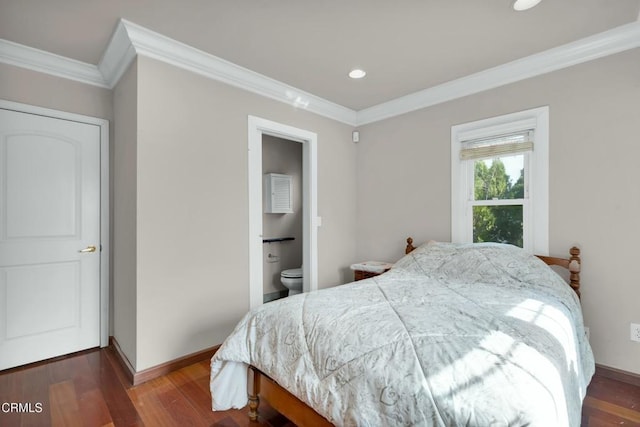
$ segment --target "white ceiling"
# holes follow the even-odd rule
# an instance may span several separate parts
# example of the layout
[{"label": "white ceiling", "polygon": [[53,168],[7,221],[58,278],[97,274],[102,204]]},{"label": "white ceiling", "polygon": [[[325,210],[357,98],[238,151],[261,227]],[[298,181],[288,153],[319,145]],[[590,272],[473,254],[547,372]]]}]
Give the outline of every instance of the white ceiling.
[{"label": "white ceiling", "polygon": [[[159,33],[356,111],[595,34],[637,20],[640,10],[640,0],[545,0],[528,12],[514,12],[509,0],[133,0],[0,0],[0,38],[95,65],[99,62],[119,19],[123,18]],[[355,82],[346,76],[353,67],[363,67],[369,74],[363,79]]]}]

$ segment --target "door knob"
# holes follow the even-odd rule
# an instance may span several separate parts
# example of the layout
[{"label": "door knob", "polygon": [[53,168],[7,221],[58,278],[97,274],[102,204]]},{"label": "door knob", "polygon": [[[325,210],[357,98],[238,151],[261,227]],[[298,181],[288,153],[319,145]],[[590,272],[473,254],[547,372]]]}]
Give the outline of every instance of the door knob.
[{"label": "door knob", "polygon": [[90,245],[92,246],[88,246],[84,249],[78,251],[78,252],[83,253],[88,253],[95,252],[96,250],[96,246]]}]

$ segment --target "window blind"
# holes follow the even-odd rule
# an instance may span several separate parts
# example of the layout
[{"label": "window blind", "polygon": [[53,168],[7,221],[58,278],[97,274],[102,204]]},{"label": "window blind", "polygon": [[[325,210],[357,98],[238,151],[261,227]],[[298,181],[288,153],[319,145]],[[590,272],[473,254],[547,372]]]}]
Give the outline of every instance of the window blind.
[{"label": "window blind", "polygon": [[513,155],[534,150],[533,133],[533,129],[521,132],[487,138],[475,139],[474,140],[462,141],[462,147],[460,151],[460,160],[471,160],[487,158],[492,158],[504,156]]}]

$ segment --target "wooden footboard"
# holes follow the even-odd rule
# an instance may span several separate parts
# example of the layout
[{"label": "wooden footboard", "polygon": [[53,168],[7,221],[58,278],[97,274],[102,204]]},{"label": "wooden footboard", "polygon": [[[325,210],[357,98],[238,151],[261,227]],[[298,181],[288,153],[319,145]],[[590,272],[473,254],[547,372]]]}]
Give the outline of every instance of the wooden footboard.
[{"label": "wooden footboard", "polygon": [[316,412],[310,407],[293,395],[255,367],[250,366],[253,376],[253,386],[252,391],[249,397],[249,417],[251,421],[257,421],[258,417],[260,399],[264,399],[277,411],[298,426],[302,427],[307,426],[333,426],[330,422]]}]

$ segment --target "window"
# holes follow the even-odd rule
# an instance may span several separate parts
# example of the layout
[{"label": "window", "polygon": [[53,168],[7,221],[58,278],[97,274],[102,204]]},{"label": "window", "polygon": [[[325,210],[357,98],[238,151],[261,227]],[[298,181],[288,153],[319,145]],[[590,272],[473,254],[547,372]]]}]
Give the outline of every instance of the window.
[{"label": "window", "polygon": [[452,127],[452,242],[497,242],[514,244],[537,254],[548,254],[548,106]]}]

